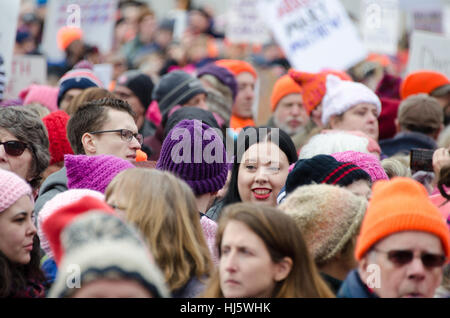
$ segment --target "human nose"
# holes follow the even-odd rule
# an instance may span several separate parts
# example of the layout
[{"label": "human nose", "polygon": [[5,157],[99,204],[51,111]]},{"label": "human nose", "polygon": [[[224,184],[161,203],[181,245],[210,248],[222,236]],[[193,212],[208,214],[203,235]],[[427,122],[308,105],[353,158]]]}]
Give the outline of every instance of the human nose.
[{"label": "human nose", "polygon": [[407,273],[408,279],[410,279],[416,281],[421,281],[425,278],[426,270],[426,269],[420,257],[414,257],[412,261],[408,264]]},{"label": "human nose", "polygon": [[138,140],[135,136],[133,136],[131,141],[129,142],[130,148],[134,149],[138,150],[136,149],[141,149],[141,145]]},{"label": "human nose", "polygon": [[36,226],[35,226],[32,218],[30,217],[29,219],[27,231],[27,235],[32,236],[34,236],[37,232]]},{"label": "human nose", "polygon": [[264,167],[259,167],[256,172],[255,177],[255,181],[258,183],[262,184],[266,182],[268,182],[268,172],[266,168]]},{"label": "human nose", "polygon": [[223,261],[225,266],[224,266],[226,271],[229,272],[236,272],[238,269],[238,263],[236,257],[236,253],[231,251],[225,255],[222,256],[224,259],[220,261]]},{"label": "human nose", "polygon": [[5,151],[4,144],[0,145],[0,162],[6,162],[7,158],[6,152]]}]

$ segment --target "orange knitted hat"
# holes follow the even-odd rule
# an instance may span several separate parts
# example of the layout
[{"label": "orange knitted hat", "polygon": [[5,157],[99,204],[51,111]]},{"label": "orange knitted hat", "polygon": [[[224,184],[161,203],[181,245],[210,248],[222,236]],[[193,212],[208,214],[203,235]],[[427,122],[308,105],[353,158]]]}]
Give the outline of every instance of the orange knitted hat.
[{"label": "orange knitted hat", "polygon": [[272,92],[271,99],[271,107],[272,111],[275,111],[277,105],[280,100],[287,95],[296,93],[301,94],[303,93],[302,87],[295,82],[290,75],[284,75],[278,79],[274,85]]},{"label": "orange knitted hat", "polygon": [[419,231],[428,232],[435,235],[440,238],[446,256],[450,258],[450,233],[439,211],[428,198],[428,194],[424,186],[412,179],[403,177],[396,177],[389,181],[380,180],[375,183],[373,187],[372,197],[370,201],[364,218],[362,224],[355,250],[355,259],[360,260],[369,249],[380,240],[392,234],[403,231]]},{"label": "orange knitted hat", "polygon": [[256,71],[253,66],[249,63],[241,60],[223,59],[215,62],[216,65],[223,67],[227,69],[236,76],[243,72],[248,72],[252,74],[255,78],[256,80],[257,76],[257,75]]},{"label": "orange knitted hat", "polygon": [[64,51],[73,41],[82,39],[83,33],[81,29],[76,27],[69,27],[65,26],[65,27],[60,28],[57,34],[57,43],[59,48]]},{"label": "orange knitted hat", "polygon": [[437,88],[445,85],[449,85],[450,83],[449,79],[443,74],[438,72],[424,70],[420,71],[413,72],[406,76],[406,78],[402,81],[400,89],[400,95],[402,100],[414,94],[423,93],[429,94]]},{"label": "orange knitted hat", "polygon": [[320,104],[326,92],[326,79],[327,75],[332,74],[337,76],[343,80],[347,80],[352,81],[351,77],[344,72],[329,70],[323,71],[319,73],[311,73],[296,71],[292,69],[289,70],[289,74],[303,89],[303,102],[305,106],[308,113],[309,114]]}]

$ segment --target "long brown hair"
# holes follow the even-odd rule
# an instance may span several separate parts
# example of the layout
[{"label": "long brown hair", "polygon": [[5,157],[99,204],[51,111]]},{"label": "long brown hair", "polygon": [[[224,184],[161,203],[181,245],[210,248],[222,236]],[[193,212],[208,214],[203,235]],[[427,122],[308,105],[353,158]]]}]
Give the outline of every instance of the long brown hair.
[{"label": "long brown hair", "polygon": [[[283,212],[271,207],[263,205],[248,203],[236,203],[230,205],[225,208],[221,217],[219,224],[216,240],[220,257],[221,253],[221,244],[226,226],[231,220],[242,222],[263,240],[270,255],[273,262],[276,263],[280,261],[285,257],[290,257],[293,263],[291,270],[287,277],[283,280],[277,283],[272,294],[273,298],[304,297],[334,297],[334,295],[320,276],[314,263],[308,252],[306,245],[299,230],[292,219]],[[202,296],[215,298],[224,297],[220,287],[220,282],[219,271],[216,270]]]},{"label": "long brown hair", "polygon": [[146,240],[157,263],[164,274],[168,285],[171,291],[181,288],[194,276],[201,280],[209,276],[213,266],[209,250],[206,243],[200,223],[200,216],[197,210],[195,198],[191,188],[184,182],[168,172],[164,172],[153,169],[139,168],[134,168],[123,171],[116,176],[106,189],[106,202],[113,193],[118,201],[123,203],[127,221],[134,223],[141,232]]}]

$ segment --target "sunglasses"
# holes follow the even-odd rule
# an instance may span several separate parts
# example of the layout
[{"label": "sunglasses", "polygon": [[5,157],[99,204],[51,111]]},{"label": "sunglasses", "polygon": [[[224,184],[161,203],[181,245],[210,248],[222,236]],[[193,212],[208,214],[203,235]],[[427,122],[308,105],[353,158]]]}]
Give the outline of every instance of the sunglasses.
[{"label": "sunglasses", "polygon": [[3,145],[6,153],[9,155],[14,156],[18,156],[22,155],[25,150],[28,146],[26,143],[20,141],[16,141],[14,140],[12,141],[0,142],[0,145]]},{"label": "sunglasses", "polygon": [[[387,254],[387,258],[393,263],[398,266],[403,266],[413,261],[414,255],[414,251],[408,250],[400,250],[382,251],[374,249],[378,252]],[[436,254],[423,252],[420,254],[420,258],[424,266],[428,268],[440,267],[444,265],[446,261],[446,255]]]}]

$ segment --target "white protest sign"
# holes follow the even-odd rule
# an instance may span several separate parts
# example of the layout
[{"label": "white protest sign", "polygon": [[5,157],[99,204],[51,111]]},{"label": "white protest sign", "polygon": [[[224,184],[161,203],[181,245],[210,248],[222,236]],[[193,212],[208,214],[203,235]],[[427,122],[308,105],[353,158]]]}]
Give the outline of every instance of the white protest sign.
[{"label": "white protest sign", "polygon": [[11,65],[11,76],[5,91],[5,99],[10,99],[17,98],[21,90],[32,84],[46,85],[47,65],[45,58],[41,56],[23,55],[14,55]]},{"label": "white protest sign", "polygon": [[113,76],[113,68],[112,64],[95,64],[93,70],[94,74],[99,78],[105,88],[108,88]]},{"label": "white protest sign", "polygon": [[20,4],[20,0],[2,0],[0,3],[0,54],[3,59],[4,63],[4,67],[7,81],[10,77],[11,65],[16,35],[17,23],[19,12]]},{"label": "white protest sign", "polygon": [[399,37],[399,21],[400,13],[398,0],[366,0],[362,2],[361,15],[361,26],[363,41],[366,48],[371,52],[392,55],[396,55]]},{"label": "white protest sign", "polygon": [[341,70],[346,70],[366,58],[367,52],[358,36],[355,28],[341,4],[338,0],[259,0],[262,14],[279,44],[283,49],[291,65],[296,69],[309,72],[318,72],[326,68]]},{"label": "white protest sign", "polygon": [[47,4],[47,10],[46,21],[44,31],[42,48],[49,60],[54,61],[60,61],[64,59],[65,54],[57,47],[57,34],[59,29],[64,26],[69,26],[80,27],[83,31],[83,41],[91,45],[97,46],[102,53],[107,53],[111,50],[114,34],[114,28],[117,5],[117,0],[50,0]]},{"label": "white protest sign", "polygon": [[226,38],[233,43],[243,43],[264,44],[270,40],[270,35],[264,21],[260,15],[259,11],[255,9],[258,5],[259,0],[228,0],[229,5],[226,26]]},{"label": "white protest sign", "polygon": [[421,31],[414,31],[411,38],[411,45],[408,69],[408,73],[413,71],[426,69],[429,70],[438,71],[445,74],[446,76],[450,77],[450,38],[429,32]]}]

